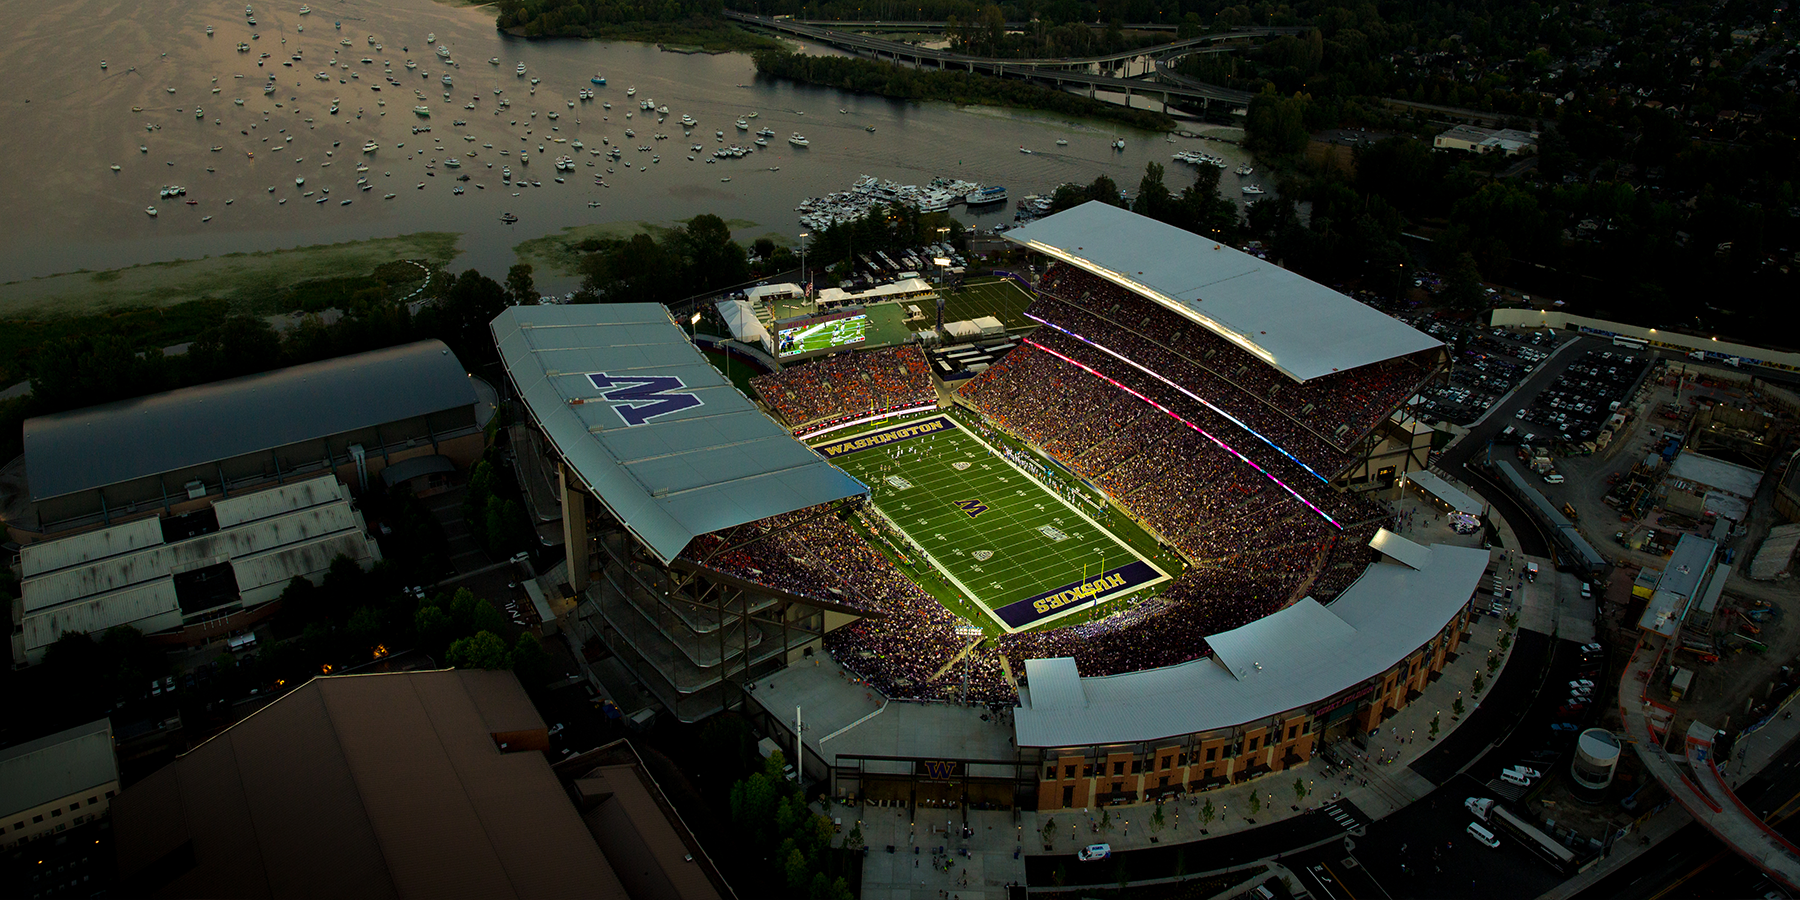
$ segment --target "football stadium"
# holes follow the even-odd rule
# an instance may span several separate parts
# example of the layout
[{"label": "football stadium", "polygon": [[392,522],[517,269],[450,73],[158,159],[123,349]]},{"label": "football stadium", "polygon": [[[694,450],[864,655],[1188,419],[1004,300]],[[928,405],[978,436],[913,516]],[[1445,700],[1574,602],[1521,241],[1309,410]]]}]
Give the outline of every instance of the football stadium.
[{"label": "football stadium", "polygon": [[[717,372],[662,306],[513,307],[492,323],[511,387],[528,413],[561,496],[573,626],[594,660],[616,660],[669,713],[691,722],[728,708],[748,712],[838,796],[867,802],[936,800],[1043,809],[1140,802],[1236,782],[1305,763],[1322,743],[1377,729],[1455,657],[1489,553],[1476,548],[1417,544],[1385,529],[1397,479],[1428,466],[1431,434],[1404,414],[1406,401],[1447,364],[1440,342],[1349,297],[1237,250],[1104,204],[1089,203],[1006,233],[1039,263],[1021,327],[988,342],[980,369],[949,380],[933,362],[949,326],[877,347],[863,340],[855,307],[740,351],[767,361],[746,398]],[[872,749],[840,736],[877,715],[910,735],[903,750]],[[1005,726],[1005,741],[962,741],[949,721],[964,709]],[[787,365],[779,360],[827,347],[837,351]]]}]

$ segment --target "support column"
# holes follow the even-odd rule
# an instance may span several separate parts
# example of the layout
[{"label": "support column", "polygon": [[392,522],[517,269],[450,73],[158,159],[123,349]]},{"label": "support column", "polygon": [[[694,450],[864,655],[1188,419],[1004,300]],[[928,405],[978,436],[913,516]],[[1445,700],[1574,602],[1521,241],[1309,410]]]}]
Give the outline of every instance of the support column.
[{"label": "support column", "polygon": [[585,496],[579,487],[573,484],[566,465],[559,460],[558,468],[565,554],[571,587],[578,595],[589,585],[588,536],[585,512]]}]

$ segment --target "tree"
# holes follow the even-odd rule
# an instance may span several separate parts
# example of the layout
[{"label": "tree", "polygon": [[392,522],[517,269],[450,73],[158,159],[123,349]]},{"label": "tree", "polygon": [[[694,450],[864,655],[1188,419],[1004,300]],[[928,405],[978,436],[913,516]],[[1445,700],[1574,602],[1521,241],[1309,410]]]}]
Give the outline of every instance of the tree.
[{"label": "tree", "polygon": [[1216,811],[1210,798],[1207,798],[1200,810],[1200,814],[1203,826],[1209,825],[1213,821],[1216,816]]},{"label": "tree", "polygon": [[465,365],[495,359],[497,352],[488,331],[488,323],[507,307],[508,293],[500,284],[470,268],[447,282],[440,295],[435,320],[437,334],[450,344]]},{"label": "tree", "polygon": [[376,609],[370,606],[360,606],[351,615],[346,627],[349,636],[359,644],[366,646],[377,642],[381,624],[379,615]]},{"label": "tree", "polygon": [[789,889],[796,894],[803,891],[811,880],[812,867],[806,856],[797,846],[786,852],[783,866]]},{"label": "tree", "polygon": [[191,381],[208,382],[267,370],[282,364],[283,358],[280,338],[264,318],[244,315],[233,315],[201,333],[189,347],[185,360]]},{"label": "tree", "polygon": [[1047,847],[1051,844],[1054,836],[1055,820],[1053,816],[1046,818],[1042,828],[1044,843]]},{"label": "tree", "polygon": [[1458,255],[1449,274],[1444,293],[1444,302],[1448,305],[1461,309],[1476,309],[1481,307],[1485,299],[1482,277],[1473,254],[1466,251]]},{"label": "tree", "polygon": [[455,628],[452,618],[445,610],[437,606],[423,605],[414,613],[413,626],[421,646],[434,656],[442,656],[442,650]]},{"label": "tree", "polygon": [[540,687],[555,673],[555,661],[549,652],[545,650],[536,637],[531,632],[522,632],[515,643],[510,658],[512,669],[519,677],[522,684],[529,688]]},{"label": "tree", "polygon": [[1273,85],[1269,85],[1250,101],[1245,127],[1247,146],[1255,152],[1279,156],[1296,154],[1304,150],[1309,136],[1306,120],[1310,98],[1303,93],[1285,97],[1276,92]]},{"label": "tree", "polygon": [[1260,794],[1253,790],[1250,795],[1249,800],[1250,811],[1252,816],[1259,814],[1262,804]]},{"label": "tree", "polygon": [[532,305],[539,303],[539,296],[535,288],[533,276],[533,267],[528,263],[516,263],[509,269],[506,281],[506,288],[514,303]]},{"label": "tree", "polygon": [[1471,684],[1472,689],[1472,693],[1480,693],[1483,689],[1485,685],[1485,680],[1483,675],[1480,671],[1476,672]]},{"label": "tree", "polygon": [[[1131,209],[1138,214],[1161,221],[1168,222],[1173,209],[1173,196],[1164,183],[1164,167],[1159,163],[1152,161],[1147,164],[1144,176],[1140,182],[1138,193],[1133,201]],[[1208,166],[1201,168],[1213,168]]]},{"label": "tree", "polygon": [[1160,801],[1155,804],[1150,822],[1150,826],[1153,833],[1159,833],[1166,825],[1166,821],[1163,804]]},{"label": "tree", "polygon": [[1297,802],[1303,802],[1309,793],[1304,777],[1296,777],[1294,784],[1294,790]]},{"label": "tree", "polygon": [[1459,718],[1463,715],[1465,708],[1464,701],[1460,696],[1454,699],[1452,704],[1453,716]]},{"label": "tree", "polygon": [[679,234],[678,244],[683,255],[687,274],[684,290],[688,295],[747,281],[749,275],[747,257],[743,247],[732,240],[729,227],[717,215],[705,214],[689,220]]},{"label": "tree", "polygon": [[449,647],[447,658],[451,665],[461,668],[502,669],[507,668],[509,655],[504,640],[490,631],[480,631],[471,636],[456,640]]},{"label": "tree", "polygon": [[1434,713],[1434,717],[1430,720],[1428,732],[1430,740],[1435,740],[1435,738],[1440,732],[1441,727],[1440,722],[1440,714]]}]

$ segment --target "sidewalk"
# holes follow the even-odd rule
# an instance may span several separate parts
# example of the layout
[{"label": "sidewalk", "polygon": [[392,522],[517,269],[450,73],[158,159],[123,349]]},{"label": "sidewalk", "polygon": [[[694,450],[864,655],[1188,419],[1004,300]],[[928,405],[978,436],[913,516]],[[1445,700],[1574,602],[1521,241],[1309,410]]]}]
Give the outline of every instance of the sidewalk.
[{"label": "sidewalk", "polygon": [[[1025,855],[1044,856],[1043,823],[1053,819],[1050,855],[1072,855],[1086,844],[1105,841],[1117,852],[1196,841],[1251,830],[1345,801],[1367,820],[1383,818],[1428,795],[1437,786],[1410,768],[1411,763],[1438,745],[1430,736],[1431,719],[1439,719],[1439,741],[1455,730],[1481,703],[1470,695],[1471,680],[1479,670],[1490,689],[1500,671],[1487,672],[1486,661],[1504,627],[1500,620],[1480,616],[1472,625],[1472,636],[1424,694],[1384,724],[1380,733],[1365,736],[1366,750],[1357,750],[1347,742],[1337,745],[1348,766],[1332,766],[1320,755],[1294,769],[1162,804],[1163,825],[1153,825],[1156,804],[1129,805],[1102,810],[1010,811],[887,808],[832,805],[828,815],[843,819],[840,840],[859,822],[869,851],[863,867],[862,897],[866,900],[941,900],[940,890],[959,900],[1003,900],[1007,884],[1026,882]],[[1453,716],[1452,705],[1461,697],[1467,707],[1461,717]],[[1298,797],[1295,781],[1302,782],[1307,796]],[[1251,812],[1252,795],[1257,796],[1258,812]]]}]

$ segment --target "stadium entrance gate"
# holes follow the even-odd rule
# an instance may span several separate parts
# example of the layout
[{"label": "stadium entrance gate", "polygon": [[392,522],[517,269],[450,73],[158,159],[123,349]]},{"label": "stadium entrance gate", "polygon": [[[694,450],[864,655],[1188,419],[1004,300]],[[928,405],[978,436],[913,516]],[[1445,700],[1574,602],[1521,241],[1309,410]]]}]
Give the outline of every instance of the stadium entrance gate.
[{"label": "stadium entrance gate", "polygon": [[1035,766],[1016,760],[921,759],[879,755],[839,754],[831,771],[831,795],[848,798],[878,807],[903,807],[913,811],[940,810],[960,814],[968,809],[1027,809],[1035,807]]}]

